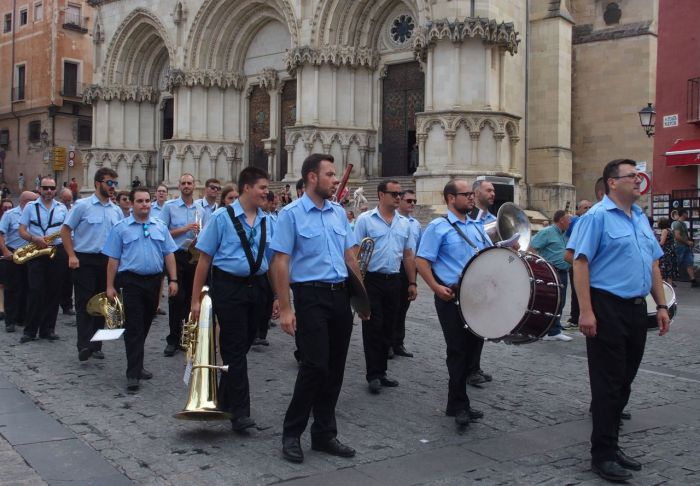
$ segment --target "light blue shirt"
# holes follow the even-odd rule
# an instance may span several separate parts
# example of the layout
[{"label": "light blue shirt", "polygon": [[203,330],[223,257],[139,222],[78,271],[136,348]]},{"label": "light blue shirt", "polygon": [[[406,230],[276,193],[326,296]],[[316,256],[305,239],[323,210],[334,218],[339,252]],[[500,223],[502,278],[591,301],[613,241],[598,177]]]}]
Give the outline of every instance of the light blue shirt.
[{"label": "light blue shirt", "polygon": [[344,281],[348,276],[344,255],[345,250],[357,245],[357,241],[351,229],[344,210],[341,206],[326,200],[322,209],[318,209],[307,194],[287,205],[280,211],[275,228],[275,233],[270,247],[273,251],[290,255],[290,282],[294,283],[311,281],[338,282]]},{"label": "light blue shirt", "polygon": [[0,220],[0,230],[5,240],[5,244],[7,248],[17,249],[27,244],[28,242],[19,236],[19,228],[22,211],[20,207],[15,207],[5,212]]},{"label": "light blue shirt", "polygon": [[412,250],[415,246],[415,241],[407,218],[395,212],[390,225],[386,222],[379,212],[378,207],[361,214],[357,219],[354,232],[358,242],[367,237],[374,239],[374,248],[367,271],[389,274],[399,273],[401,263],[403,259],[403,252],[407,249]]},{"label": "light blue shirt", "polygon": [[74,251],[85,253],[100,253],[112,227],[124,216],[120,208],[108,199],[106,203],[102,203],[97,196],[94,194],[88,198],[78,200],[69,212],[64,224],[70,228],[73,232]]},{"label": "light blue shirt", "polygon": [[[202,220],[202,227],[204,222],[203,219],[202,209],[193,202],[191,206],[187,206],[181,197],[176,199],[167,201],[163,208],[160,219],[165,223],[169,230],[171,230],[183,227],[196,221],[196,215],[198,212]],[[173,238],[179,249],[187,250],[191,242],[195,237],[192,231],[188,231]]]},{"label": "light blue shirt", "polygon": [[[222,270],[240,277],[246,277],[250,275],[250,266],[239,237],[228,213],[227,208],[223,207],[215,211],[199,237],[195,248],[213,257],[212,264]],[[269,243],[272,237],[272,226],[262,209],[258,209],[252,229],[248,223],[243,209],[238,199],[231,206],[235,215],[239,219],[248,238],[253,234],[254,244],[250,245],[254,261],[257,259],[262,232],[262,225],[266,224],[266,242],[264,251],[269,247]],[[255,275],[261,275],[267,272],[269,263],[267,253]]]},{"label": "light blue shirt", "polygon": [[416,252],[418,247],[419,247],[422,231],[421,225],[419,221],[412,216],[410,214],[407,218],[409,222],[414,241],[415,245],[413,248],[414,253]]},{"label": "light blue shirt", "polygon": [[[40,198],[26,204],[21,217],[20,224],[25,225],[29,233],[35,236],[43,237],[59,231],[65,220],[68,212],[66,207],[63,203],[53,200],[50,209],[47,210]],[[61,238],[54,239],[53,245],[57,245],[62,243]],[[37,220],[37,206],[39,209],[39,217]]]},{"label": "light blue shirt", "polygon": [[567,246],[575,251],[574,258],[586,256],[589,266],[590,286],[616,295],[621,298],[632,298],[645,296],[650,292],[652,283],[652,262],[663,257],[663,252],[650,227],[646,216],[639,206],[633,204],[631,219],[606,195],[601,202],[597,203],[583,216],[578,221]]},{"label": "light blue shirt", "polygon": [[215,202],[211,205],[207,202],[206,198],[200,198],[202,199],[195,200],[194,203],[196,205],[201,209],[202,213],[202,228],[206,225],[210,218],[213,214],[219,207],[217,203]]},{"label": "light blue shirt", "polygon": [[162,207],[158,205],[158,201],[153,201],[151,204],[151,209],[150,216],[153,217],[157,218],[162,220],[162,214],[165,203],[164,203]]},{"label": "light blue shirt", "polygon": [[[447,286],[452,286],[458,283],[465,267],[472,257],[476,255],[477,250],[492,246],[490,239],[483,231],[483,224],[466,217],[466,222],[462,222],[454,213],[448,210],[447,219],[441,216],[430,222],[423,233],[417,256],[431,262],[432,269],[442,283]],[[477,248],[476,250],[462,238],[451,224],[455,222],[457,226]]]},{"label": "light blue shirt", "polygon": [[119,221],[112,229],[108,236],[102,251],[107,256],[119,260],[118,272],[129,271],[142,275],[150,275],[162,273],[164,264],[164,257],[177,250],[177,246],[164,223],[159,219],[150,217],[146,227],[144,223],[137,222],[132,215]]},{"label": "light blue shirt", "polygon": [[564,260],[564,255],[566,248],[566,240],[565,235],[555,223],[538,232],[532,239],[530,244],[538,253],[542,257],[559,270],[568,271],[572,266]]}]

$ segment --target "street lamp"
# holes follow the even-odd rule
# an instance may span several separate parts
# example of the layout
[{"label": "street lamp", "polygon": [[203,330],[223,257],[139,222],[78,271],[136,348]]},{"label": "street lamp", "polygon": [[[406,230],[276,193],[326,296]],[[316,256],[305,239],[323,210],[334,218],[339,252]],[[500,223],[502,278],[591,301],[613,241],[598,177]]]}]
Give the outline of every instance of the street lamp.
[{"label": "street lamp", "polygon": [[641,126],[643,127],[648,137],[654,136],[655,132],[655,123],[656,113],[655,109],[652,105],[652,103],[648,103],[646,107],[643,108],[638,112]]}]

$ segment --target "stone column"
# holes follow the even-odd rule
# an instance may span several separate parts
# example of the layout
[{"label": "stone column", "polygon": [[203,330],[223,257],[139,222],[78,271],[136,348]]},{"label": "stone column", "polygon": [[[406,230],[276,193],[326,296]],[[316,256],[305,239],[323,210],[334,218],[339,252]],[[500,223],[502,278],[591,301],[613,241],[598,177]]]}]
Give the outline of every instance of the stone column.
[{"label": "stone column", "polygon": [[235,180],[235,178],[233,172],[234,161],[234,157],[230,156],[226,156],[227,172],[227,176],[229,180]]},{"label": "stone column", "polygon": [[452,130],[445,130],[445,137],[447,141],[447,169],[457,168],[454,161],[454,141],[456,136],[456,132]]},{"label": "stone column", "polygon": [[338,125],[337,116],[337,80],[338,68],[335,64],[331,66],[332,74],[331,101],[331,125],[336,126]]},{"label": "stone column", "polygon": [[475,166],[479,164],[478,157],[478,147],[480,136],[480,132],[476,131],[470,131],[470,136],[472,143],[472,156],[471,165]]},{"label": "stone column", "polygon": [[516,161],[517,152],[516,148],[519,141],[519,137],[509,137],[510,162],[510,166],[509,170],[511,173],[515,173],[518,171],[517,160]]},{"label": "stone column", "polygon": [[503,162],[502,155],[502,142],[506,134],[500,133],[494,133],[493,138],[494,136],[496,147],[496,167],[500,167],[504,170],[508,169]]},{"label": "stone column", "polygon": [[201,184],[200,179],[201,181],[200,174],[200,156],[198,155],[194,156],[193,154],[194,164],[195,180],[195,184]]},{"label": "stone column", "polygon": [[127,164],[128,174],[128,183],[130,184],[133,179],[134,179],[133,168],[134,164],[133,161],[127,161],[126,166]]},{"label": "stone column", "polygon": [[293,178],[295,173],[293,163],[293,155],[294,145],[285,145],[285,149],[287,153],[287,172],[284,177],[285,180],[289,180]]},{"label": "stone column", "polygon": [[417,139],[419,146],[419,165],[418,170],[421,172],[426,172],[428,169],[425,150],[425,144],[427,140],[427,134],[418,134]]}]

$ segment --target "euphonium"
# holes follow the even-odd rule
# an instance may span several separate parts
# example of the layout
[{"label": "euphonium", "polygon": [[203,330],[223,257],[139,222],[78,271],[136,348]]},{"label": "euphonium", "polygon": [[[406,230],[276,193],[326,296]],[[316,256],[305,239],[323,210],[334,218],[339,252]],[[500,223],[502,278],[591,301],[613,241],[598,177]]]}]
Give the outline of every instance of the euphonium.
[{"label": "euphonium", "polygon": [[13,262],[16,264],[23,264],[32,259],[46,255],[52,259],[56,255],[56,247],[49,245],[55,240],[60,237],[60,231],[51,234],[44,237],[44,241],[50,246],[41,249],[33,242],[26,245],[16,250],[13,255]]},{"label": "euphonium", "polygon": [[529,246],[531,235],[531,228],[529,220],[525,212],[512,203],[506,202],[499,208],[496,221],[484,225],[484,229],[491,240],[495,244],[500,241],[509,239],[517,233],[519,234],[518,242],[520,250],[525,251]]},{"label": "euphonium", "polygon": [[184,409],[174,415],[175,418],[185,420],[216,420],[231,419],[230,414],[221,410],[218,406],[217,369],[226,372],[229,366],[216,366],[215,331],[212,303],[208,287],[204,286],[200,295],[200,315],[198,321],[194,321],[190,318],[183,328],[181,343],[186,346],[187,366],[191,368],[187,402]]},{"label": "euphonium", "polygon": [[118,329],[124,327],[124,310],[122,300],[119,293],[114,300],[110,300],[107,296],[105,292],[101,292],[90,298],[86,305],[86,312],[92,316],[103,316],[105,319],[105,327],[108,329]]}]

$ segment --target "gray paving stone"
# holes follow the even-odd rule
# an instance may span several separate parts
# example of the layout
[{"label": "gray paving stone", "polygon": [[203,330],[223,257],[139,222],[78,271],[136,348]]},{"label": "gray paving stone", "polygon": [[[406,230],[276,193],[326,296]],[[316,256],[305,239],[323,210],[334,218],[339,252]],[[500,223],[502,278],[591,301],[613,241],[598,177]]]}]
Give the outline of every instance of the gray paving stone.
[{"label": "gray paving stone", "polygon": [[0,415],[0,433],[14,446],[19,445],[75,438],[75,434],[64,427],[44,412],[35,408],[27,412],[22,412]]},{"label": "gray paving stone", "polygon": [[0,395],[0,415],[29,411],[37,408],[32,400],[32,399],[15,387],[3,389]]}]

